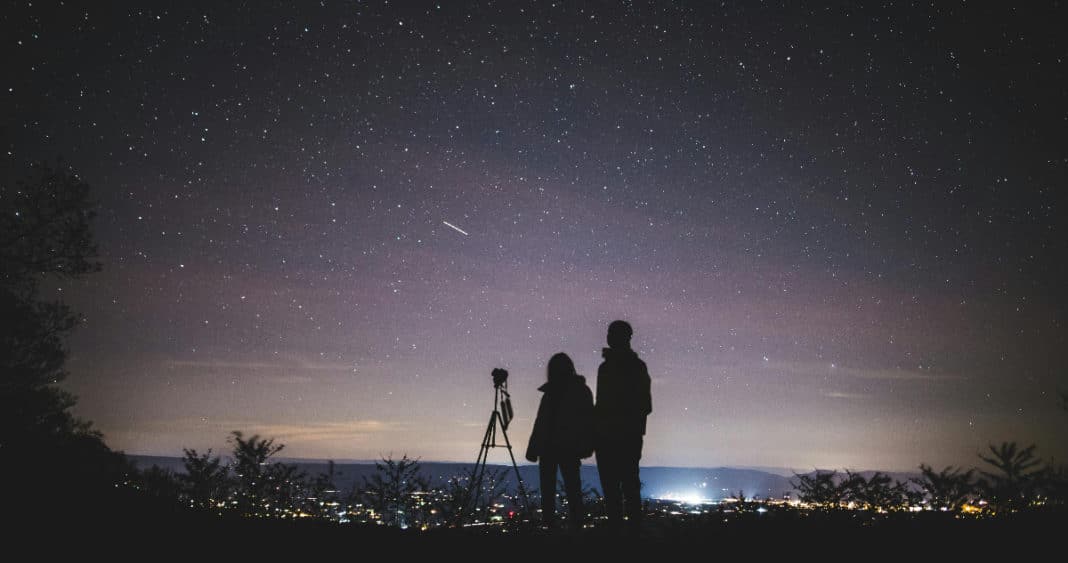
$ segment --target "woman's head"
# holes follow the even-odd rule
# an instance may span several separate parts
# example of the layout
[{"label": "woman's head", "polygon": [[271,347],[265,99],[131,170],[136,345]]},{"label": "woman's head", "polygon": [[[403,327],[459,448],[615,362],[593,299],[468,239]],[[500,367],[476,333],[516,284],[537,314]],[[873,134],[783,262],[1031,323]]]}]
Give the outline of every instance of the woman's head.
[{"label": "woman's head", "polygon": [[575,375],[575,368],[573,362],[567,354],[561,352],[553,355],[548,364],[548,373],[547,378],[549,382],[560,381],[564,380]]}]

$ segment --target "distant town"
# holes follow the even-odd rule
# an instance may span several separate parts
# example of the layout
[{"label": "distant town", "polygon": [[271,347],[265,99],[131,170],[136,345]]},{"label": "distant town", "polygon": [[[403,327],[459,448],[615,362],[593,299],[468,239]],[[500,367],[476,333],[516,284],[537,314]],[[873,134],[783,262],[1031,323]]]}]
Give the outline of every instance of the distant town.
[{"label": "distant town", "polygon": [[[289,462],[270,459],[281,448],[270,441],[234,433],[232,456],[225,458],[187,449],[184,458],[131,456],[133,471],[124,485],[196,510],[255,518],[316,519],[343,524],[367,524],[412,529],[539,523],[540,492],[535,487],[537,466],[486,465],[482,471],[470,464],[425,462],[410,458],[384,458],[374,463]],[[684,522],[716,518],[759,517],[766,514],[852,512],[873,517],[936,512],[954,518],[982,518],[1063,505],[1065,481],[1058,471],[1042,466],[1032,450],[1007,443],[990,447],[991,457],[981,456],[989,469],[932,468],[922,464],[915,474],[818,470],[789,477],[752,469],[722,468],[643,468],[643,512],[651,518]],[[594,526],[604,515],[604,505],[596,484],[595,465],[586,465],[583,474],[583,499],[587,510],[585,526]],[[556,504],[566,511],[568,501],[559,485]]]}]

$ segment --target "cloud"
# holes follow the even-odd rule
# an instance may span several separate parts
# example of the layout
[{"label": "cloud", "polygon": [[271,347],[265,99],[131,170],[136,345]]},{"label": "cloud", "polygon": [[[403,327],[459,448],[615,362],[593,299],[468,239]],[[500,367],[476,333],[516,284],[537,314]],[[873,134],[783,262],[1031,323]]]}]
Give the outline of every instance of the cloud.
[{"label": "cloud", "polygon": [[182,418],[155,422],[154,426],[161,426],[171,430],[190,430],[201,432],[206,428],[216,428],[227,433],[236,430],[240,431],[246,436],[258,435],[266,439],[275,439],[285,444],[336,440],[340,441],[361,442],[378,435],[402,429],[405,425],[378,420],[359,420],[334,422],[271,423],[248,420],[198,418]]},{"label": "cloud", "polygon": [[871,396],[867,394],[853,393],[834,391],[828,392],[822,392],[821,395],[825,397],[831,398],[842,399],[865,399]]},{"label": "cloud", "polygon": [[923,369],[914,370],[894,368],[872,368],[845,366],[833,363],[799,362],[779,361],[781,362],[766,362],[757,369],[766,370],[775,370],[802,377],[809,377],[895,381],[912,381],[945,382],[965,380],[963,375]]},{"label": "cloud", "polygon": [[163,361],[163,366],[168,369],[179,370],[195,375],[225,375],[229,376],[254,374],[258,380],[264,379],[285,384],[307,384],[319,380],[323,375],[330,376],[352,375],[354,365],[336,362],[312,361],[292,358],[273,362],[210,359],[198,360],[184,360],[168,359]]},{"label": "cloud", "polygon": [[293,424],[254,424],[245,426],[247,434],[259,434],[265,437],[275,437],[283,441],[288,441],[304,443],[313,441],[336,440],[358,441],[363,440],[371,436],[395,430],[401,425],[375,420],[358,421],[334,423],[328,422]]},{"label": "cloud", "polygon": [[834,369],[843,369],[846,375],[863,379],[892,380],[918,380],[934,382],[953,381],[957,381],[966,379],[964,375],[918,370],[892,369],[839,368]]},{"label": "cloud", "polygon": [[306,370],[317,371],[321,370],[332,371],[351,371],[354,365],[334,362],[317,362],[295,359],[287,362],[235,361],[209,359],[205,360],[164,360],[164,366],[180,368],[186,367],[212,369],[261,370]]}]

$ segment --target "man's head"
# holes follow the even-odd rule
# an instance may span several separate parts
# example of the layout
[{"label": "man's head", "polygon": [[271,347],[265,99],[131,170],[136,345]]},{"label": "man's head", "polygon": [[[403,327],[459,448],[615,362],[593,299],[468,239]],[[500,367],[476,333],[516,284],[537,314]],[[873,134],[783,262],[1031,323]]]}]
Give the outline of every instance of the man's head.
[{"label": "man's head", "polygon": [[633,332],[632,327],[626,321],[620,320],[611,322],[608,328],[607,341],[610,348],[630,348],[630,343]]}]

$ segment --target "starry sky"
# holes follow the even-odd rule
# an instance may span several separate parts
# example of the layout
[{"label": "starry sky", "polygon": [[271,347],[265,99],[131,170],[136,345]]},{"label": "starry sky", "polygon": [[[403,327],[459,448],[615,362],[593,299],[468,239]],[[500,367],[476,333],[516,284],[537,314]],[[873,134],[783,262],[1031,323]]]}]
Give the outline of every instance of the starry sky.
[{"label": "starry sky", "polygon": [[921,463],[975,465],[987,442],[1036,442],[1043,457],[1068,455],[1058,390],[1066,387],[1068,145],[1068,44],[1059,27],[1066,14],[1057,5],[1020,8],[940,2],[849,7],[842,3],[371,3],[326,1],[294,8],[281,3],[12,3],[0,15],[5,64],[0,105],[0,180],[25,178],[30,161],[62,159],[95,189],[102,271],[78,282],[49,282],[49,291],[84,313],[85,323],[72,338],[67,387],[81,398],[75,412],[95,423],[111,446],[129,453],[175,455],[184,447],[224,451],[232,429],[278,438],[288,456],[345,460],[404,454],[426,460],[474,461],[492,406],[491,368],[507,367],[516,415],[509,437],[525,448],[549,356],[563,350],[593,387],[608,322],[626,318],[653,379],[653,406],[643,464],[911,470]]}]

